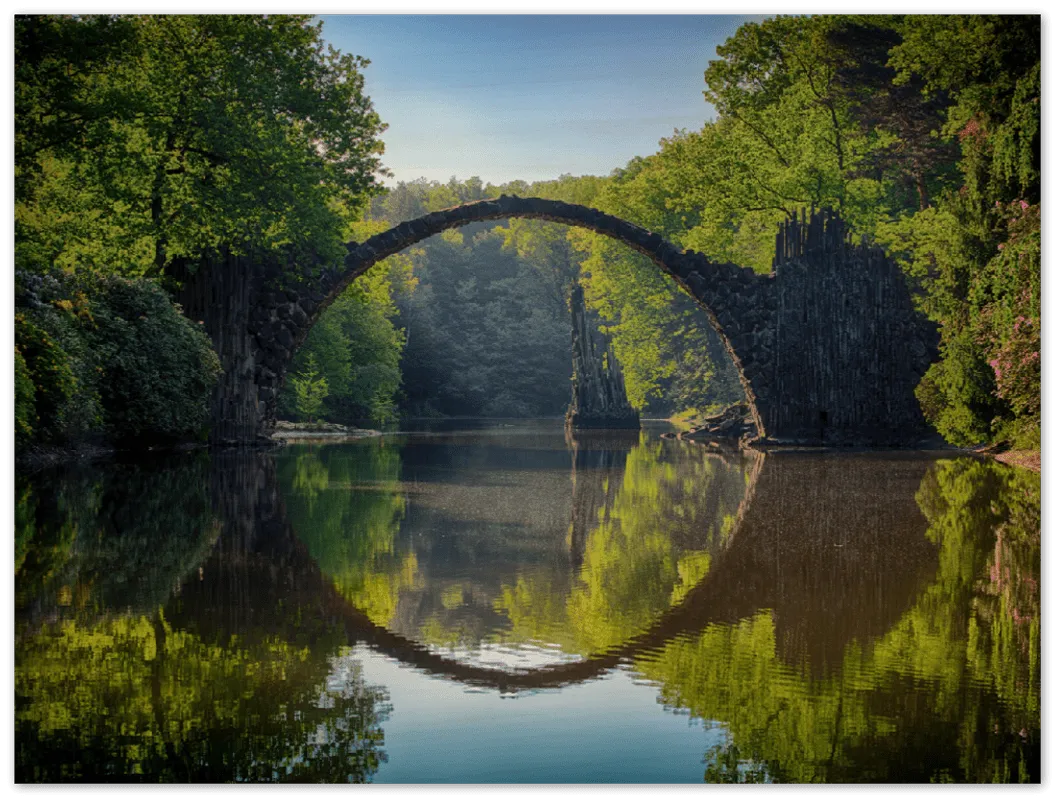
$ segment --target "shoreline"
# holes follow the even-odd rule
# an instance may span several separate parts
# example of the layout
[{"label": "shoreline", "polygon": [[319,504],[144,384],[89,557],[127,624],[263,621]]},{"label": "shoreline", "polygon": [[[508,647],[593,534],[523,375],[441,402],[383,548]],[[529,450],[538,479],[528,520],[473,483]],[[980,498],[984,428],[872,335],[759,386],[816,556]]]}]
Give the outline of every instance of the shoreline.
[{"label": "shoreline", "polygon": [[975,455],[988,457],[1007,465],[1032,471],[1041,474],[1041,447],[1034,449],[1018,449],[1010,447],[1007,443],[984,444],[967,450]]},{"label": "shoreline", "polygon": [[22,453],[16,451],[14,464],[15,474],[30,475],[41,471],[129,456],[134,457],[154,457],[168,453],[187,453],[200,450],[208,450],[210,445],[199,442],[186,442],[165,446],[154,446],[142,448],[119,448],[111,445],[87,442],[80,442],[64,446],[52,445],[34,445]]},{"label": "shoreline", "polygon": [[[84,442],[65,446],[49,446],[35,445],[23,454],[15,453],[15,473],[28,474],[73,463],[97,461],[123,454],[155,454],[166,451],[184,452],[201,449],[214,449],[203,443],[185,443],[164,447],[155,447],[139,450],[121,449],[99,443]],[[935,450],[964,455],[990,458],[1007,465],[1041,474],[1041,449],[1004,449],[999,445],[988,445],[971,448],[948,447],[930,448],[806,447],[774,447],[776,451],[804,450],[813,451],[832,451]],[[350,427],[334,423],[297,423],[279,420],[269,439],[277,446],[290,442],[305,443],[333,443],[383,436],[383,431]],[[673,432],[663,437],[703,444]],[[650,418],[643,421],[672,423],[670,419]],[[740,449],[735,442],[731,449]]]},{"label": "shoreline", "polygon": [[335,441],[359,439],[380,436],[381,432],[376,430],[351,427],[335,423],[322,422],[312,423],[299,423],[279,420],[269,437],[277,442],[316,440],[325,441]]},{"label": "shoreline", "polygon": [[308,439],[328,440],[357,439],[381,436],[381,432],[372,430],[358,430],[346,432],[320,431],[316,432],[310,431],[289,431],[281,433],[274,433],[270,436],[275,442],[296,441]]}]

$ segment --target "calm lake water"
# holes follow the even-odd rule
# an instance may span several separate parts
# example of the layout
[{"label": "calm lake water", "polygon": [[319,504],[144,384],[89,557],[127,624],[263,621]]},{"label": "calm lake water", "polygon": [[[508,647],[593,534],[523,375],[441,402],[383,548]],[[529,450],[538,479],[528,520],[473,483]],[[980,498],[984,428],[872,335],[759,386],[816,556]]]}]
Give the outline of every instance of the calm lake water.
[{"label": "calm lake water", "polygon": [[636,782],[1038,782],[1040,775],[1040,482],[1035,474],[976,459],[912,453],[713,455],[698,446],[660,439],[661,425],[630,436],[592,435],[566,441],[559,421],[459,425],[338,444],[292,445],[271,453],[225,453],[99,464],[16,480],[15,764],[17,781]]}]

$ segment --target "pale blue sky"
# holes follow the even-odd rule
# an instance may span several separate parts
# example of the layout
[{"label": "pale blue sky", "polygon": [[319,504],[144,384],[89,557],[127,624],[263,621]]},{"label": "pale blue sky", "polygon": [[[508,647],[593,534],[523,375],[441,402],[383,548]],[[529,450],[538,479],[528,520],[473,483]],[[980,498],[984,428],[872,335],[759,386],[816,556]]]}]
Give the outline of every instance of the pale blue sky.
[{"label": "pale blue sky", "polygon": [[435,16],[348,15],[322,17],[324,37],[337,48],[372,60],[365,73],[368,91],[388,129],[383,136],[387,149],[383,161],[396,180],[465,178],[475,175],[490,183],[552,178],[564,173],[606,175],[635,156],[656,153],[659,140],[679,128],[699,129],[714,113],[703,97],[703,73],[716,48],[748,17],[722,16],[561,16]]}]

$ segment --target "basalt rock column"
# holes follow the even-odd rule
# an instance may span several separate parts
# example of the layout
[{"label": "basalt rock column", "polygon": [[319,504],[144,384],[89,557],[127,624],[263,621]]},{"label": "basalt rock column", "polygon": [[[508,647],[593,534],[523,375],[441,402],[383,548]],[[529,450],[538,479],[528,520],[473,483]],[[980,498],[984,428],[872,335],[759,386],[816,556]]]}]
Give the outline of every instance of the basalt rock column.
[{"label": "basalt rock column", "polygon": [[261,415],[258,403],[258,388],[255,382],[256,343],[249,326],[251,315],[258,304],[255,279],[256,265],[252,258],[224,252],[204,257],[191,272],[184,263],[174,264],[173,271],[181,285],[174,295],[187,317],[201,323],[220,359],[222,371],[212,397],[210,442],[215,445],[253,444],[258,442]]},{"label": "basalt rock column", "polygon": [[296,262],[292,251],[256,251],[238,255],[227,250],[209,254],[193,265],[178,261],[171,270],[180,287],[173,294],[189,319],[201,322],[221,362],[222,372],[212,397],[210,444],[222,446],[273,444],[271,437],[275,424],[279,396],[290,361],[328,300],[321,288],[331,277],[312,257]]},{"label": "basalt rock column", "polygon": [[572,429],[639,429],[639,415],[628,402],[622,372],[611,345],[601,334],[596,332],[587,315],[582,288],[576,284],[571,293],[573,370],[572,385],[572,400],[566,415],[566,426]]},{"label": "basalt rock column", "polygon": [[934,326],[917,313],[900,267],[881,248],[852,240],[839,217],[825,210],[786,223],[778,233],[771,292],[773,338],[767,380],[761,381],[757,393],[765,435],[773,441],[822,445],[905,446],[927,442],[931,436],[914,391],[935,356],[938,337]]}]

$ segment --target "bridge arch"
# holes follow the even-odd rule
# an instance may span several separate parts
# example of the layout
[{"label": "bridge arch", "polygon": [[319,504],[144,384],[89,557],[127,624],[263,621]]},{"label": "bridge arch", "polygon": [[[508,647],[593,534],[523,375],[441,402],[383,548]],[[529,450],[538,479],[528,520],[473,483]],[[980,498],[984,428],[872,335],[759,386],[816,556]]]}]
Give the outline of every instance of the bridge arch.
[{"label": "bridge arch", "polygon": [[659,235],[598,210],[559,201],[506,195],[433,212],[349,246],[341,268],[297,267],[290,255],[220,255],[201,265],[177,296],[192,319],[202,319],[219,353],[224,372],[214,398],[212,442],[237,445],[268,437],[275,423],[279,393],[293,355],[316,320],[345,288],[374,264],[435,234],[476,222],[512,218],[538,219],[584,228],[620,241],[650,259],[698,303],[721,339],[737,370],[759,436],[779,443],[892,445],[919,441],[929,434],[913,391],[936,354],[937,335],[916,313],[900,269],[878,248],[851,243],[840,220],[825,211],[786,224],[777,234],[774,270],[768,275],[679,249]]},{"label": "bridge arch", "polygon": [[[325,270],[318,280],[318,290],[323,296],[306,310],[306,318],[294,331],[292,346],[278,356],[289,360],[321,313],[357,278],[378,262],[441,232],[478,222],[515,218],[536,219],[587,229],[614,239],[649,258],[661,271],[668,275],[702,307],[731,356],[745,390],[749,406],[760,431],[764,425],[759,416],[752,381],[742,369],[742,356],[725,333],[725,329],[737,327],[737,315],[724,303],[725,293],[716,290],[718,284],[748,284],[758,278],[752,270],[729,265],[716,265],[699,256],[681,250],[656,233],[595,209],[560,201],[505,195],[433,212],[398,225],[361,243],[350,243],[342,270]],[[280,376],[285,372],[284,365],[277,363],[270,371]]]}]

